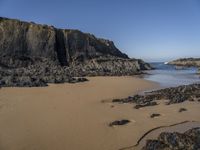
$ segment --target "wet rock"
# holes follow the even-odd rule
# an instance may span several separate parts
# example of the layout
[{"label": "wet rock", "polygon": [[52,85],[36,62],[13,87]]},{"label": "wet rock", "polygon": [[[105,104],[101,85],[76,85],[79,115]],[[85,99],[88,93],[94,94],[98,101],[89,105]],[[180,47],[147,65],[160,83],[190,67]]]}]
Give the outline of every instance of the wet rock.
[{"label": "wet rock", "polygon": [[108,125],[112,127],[113,126],[124,125],[130,123],[130,121],[126,119],[122,119],[124,120],[117,120],[113,122],[112,122]]},{"label": "wet rock", "polygon": [[185,108],[181,108],[180,107],[179,112],[187,111],[187,109]]},{"label": "wet rock", "polygon": [[83,82],[90,81],[86,78],[77,78],[77,81],[79,82]]},{"label": "wet rock", "polygon": [[143,107],[152,106],[158,105],[157,102],[150,102],[152,101],[141,104],[137,104],[134,108],[138,109]]},{"label": "wet rock", "polygon": [[47,62],[39,63],[38,63],[33,66],[32,65],[28,67],[18,68],[10,68],[12,69],[4,68],[3,68],[0,67],[1,76],[0,74],[0,85],[3,87],[9,87],[13,86],[24,87],[32,87],[43,86],[47,86],[48,83],[58,83],[71,82],[75,83],[80,82],[85,82],[89,80],[83,77],[73,78],[69,69],[68,68],[64,68],[60,66],[55,64],[54,62],[48,61]]},{"label": "wet rock", "polygon": [[144,95],[138,95],[130,96],[126,98],[119,99],[115,99],[111,102],[124,103],[134,103],[136,104],[135,108],[137,108],[137,109],[142,107],[158,105],[156,101],[161,100],[168,100],[166,104],[168,105],[177,103],[181,103],[185,101],[200,101],[200,84],[192,84],[190,85],[186,85],[170,88],[163,89],[145,93]]},{"label": "wet rock", "polygon": [[189,130],[184,133],[179,133],[175,132],[171,133],[167,132],[164,132],[160,134],[157,140],[147,140],[147,142],[145,146],[144,145],[143,150],[198,150],[200,147],[200,128],[194,128]]},{"label": "wet rock", "polygon": [[113,99],[112,102],[116,103],[120,103],[124,101],[121,99]]},{"label": "wet rock", "polygon": [[152,118],[159,117],[161,115],[157,113],[153,113],[153,115],[152,113],[150,117]]},{"label": "wet rock", "polygon": [[181,67],[181,66],[184,67],[200,67],[200,58],[183,58],[179,59],[169,62],[169,64],[174,65]]},{"label": "wet rock", "polygon": [[141,149],[144,150],[172,150],[170,149],[169,149],[168,145],[162,142],[163,141],[153,140],[147,140],[146,142],[146,146]]},{"label": "wet rock", "polygon": [[70,78],[68,82],[71,83],[76,83],[90,81],[86,78],[80,77],[81,78],[76,78],[72,77],[74,78]]}]

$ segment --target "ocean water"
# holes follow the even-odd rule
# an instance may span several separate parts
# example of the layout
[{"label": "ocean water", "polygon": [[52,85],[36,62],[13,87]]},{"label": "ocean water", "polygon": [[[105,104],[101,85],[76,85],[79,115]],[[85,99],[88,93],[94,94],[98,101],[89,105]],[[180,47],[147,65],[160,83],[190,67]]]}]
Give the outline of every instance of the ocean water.
[{"label": "ocean water", "polygon": [[185,85],[195,83],[200,83],[200,76],[196,74],[198,70],[198,69],[194,67],[177,69],[172,65],[168,65],[163,62],[158,62],[154,63],[149,63],[156,69],[154,70],[147,71],[145,72],[149,74],[144,76],[144,77],[146,80],[153,81],[159,83],[161,87],[173,87],[181,85]]}]

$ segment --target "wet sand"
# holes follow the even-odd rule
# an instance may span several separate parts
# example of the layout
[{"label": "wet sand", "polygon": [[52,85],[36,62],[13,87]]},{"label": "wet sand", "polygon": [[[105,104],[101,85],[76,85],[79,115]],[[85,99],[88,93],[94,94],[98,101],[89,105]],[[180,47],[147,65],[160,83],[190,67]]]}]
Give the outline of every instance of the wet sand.
[{"label": "wet sand", "polygon": [[[157,126],[168,125],[187,120],[191,120],[200,121],[199,112],[200,114],[200,104],[193,102],[187,102],[180,104],[171,105],[167,106],[162,103],[157,106],[148,107],[137,110],[133,108],[134,104],[114,104],[109,102],[110,99],[117,98],[126,97],[142,91],[157,87],[157,84],[134,77],[92,77],[89,82],[74,84],[53,84],[47,87],[33,88],[4,88],[0,89],[0,147],[1,150],[55,150],[87,150],[91,149],[98,150],[114,150],[129,146],[136,144],[138,140],[144,133]],[[132,122],[124,126],[110,127],[107,125],[113,121],[120,119],[128,119]],[[157,118],[150,118],[151,113],[159,113],[162,115]],[[180,107],[184,107],[188,109],[188,111],[180,113],[178,111]],[[102,104],[102,100],[107,101]]]}]

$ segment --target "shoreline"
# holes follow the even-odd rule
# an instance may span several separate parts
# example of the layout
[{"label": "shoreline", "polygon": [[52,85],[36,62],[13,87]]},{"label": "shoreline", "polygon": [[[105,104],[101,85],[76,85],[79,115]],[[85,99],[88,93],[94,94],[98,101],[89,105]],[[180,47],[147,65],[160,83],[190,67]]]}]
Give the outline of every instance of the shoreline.
[{"label": "shoreline", "polygon": [[[133,108],[134,104],[114,104],[110,102],[106,103],[102,103],[102,100],[110,100],[116,98],[122,98],[133,95],[145,90],[149,90],[158,87],[158,84],[136,77],[125,76],[121,77],[107,77],[88,77],[89,81],[80,83],[72,84],[67,83],[61,84],[51,84],[46,87],[34,87],[28,88],[18,87],[10,88],[8,87],[0,89],[0,127],[5,130],[0,131],[0,141],[2,150],[10,150],[14,149],[19,150],[24,149],[36,149],[51,150],[55,149],[59,150],[68,149],[76,149],[85,150],[89,149],[102,150],[114,150],[136,144],[143,134],[150,130],[159,126],[163,126],[173,124],[187,120],[191,118],[196,121],[200,121],[199,114],[199,103],[198,105],[194,102],[185,102],[180,104],[168,105],[164,105],[163,101],[159,101],[159,105],[150,107],[142,108],[138,110]],[[110,127],[109,123],[121,119],[127,119],[131,121],[127,125]],[[180,107],[185,107],[189,110],[180,114],[178,111]],[[151,113],[160,113],[161,117],[150,118]]]}]

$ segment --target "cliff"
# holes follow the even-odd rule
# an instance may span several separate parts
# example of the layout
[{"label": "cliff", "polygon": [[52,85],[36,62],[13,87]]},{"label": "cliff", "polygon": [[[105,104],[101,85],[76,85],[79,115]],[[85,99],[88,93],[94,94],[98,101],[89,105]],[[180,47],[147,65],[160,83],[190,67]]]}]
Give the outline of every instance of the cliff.
[{"label": "cliff", "polygon": [[69,66],[75,62],[81,62],[92,58],[96,58],[100,56],[104,56],[109,55],[127,59],[128,57],[127,55],[122,53],[117,49],[112,41],[101,39],[96,38],[94,35],[83,33],[77,30],[57,29],[52,26],[42,25],[37,24],[33,23],[22,22],[22,21],[4,18],[0,18],[0,38],[1,36],[0,45],[0,58],[1,63],[10,67],[17,67],[26,66],[30,63],[34,63],[34,59],[41,58],[47,58],[54,61],[58,61],[62,66]]},{"label": "cliff", "polygon": [[32,22],[25,22],[13,19],[4,18],[0,17],[0,73],[0,86],[43,86],[49,83],[56,83],[85,81],[85,79],[81,79],[73,78],[74,76],[79,77],[85,76],[108,75],[131,75],[141,73],[142,70],[151,69],[150,65],[138,59],[131,59],[125,54],[118,50],[112,41],[97,38],[93,35],[76,30],[62,29],[58,29],[52,26],[36,24]]}]

